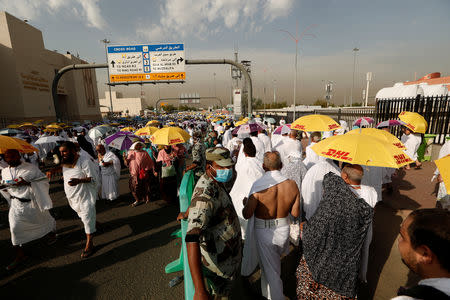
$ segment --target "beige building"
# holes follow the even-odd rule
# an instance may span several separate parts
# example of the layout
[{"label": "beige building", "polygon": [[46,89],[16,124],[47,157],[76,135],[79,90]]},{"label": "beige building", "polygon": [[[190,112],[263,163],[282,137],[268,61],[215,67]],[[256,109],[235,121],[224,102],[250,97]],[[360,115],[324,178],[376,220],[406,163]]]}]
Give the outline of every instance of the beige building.
[{"label": "beige building", "polygon": [[59,82],[58,89],[58,101],[56,108],[52,98],[51,87],[55,72],[65,66],[72,64],[83,64],[87,62],[70,54],[62,54],[45,49],[41,31],[4,11],[0,11],[0,65],[2,66],[0,82],[0,125],[43,119],[47,121],[56,121],[56,115],[61,116],[60,121],[72,121],[95,120],[101,119],[95,70],[78,70],[70,71],[63,75]]},{"label": "beige building", "polygon": [[[144,110],[146,107],[145,99],[141,98],[123,98],[121,93],[113,91],[111,95],[113,110],[114,115],[127,116],[138,116],[144,114]],[[110,110],[110,106],[111,100],[110,101],[109,91],[105,91],[105,98],[99,99],[100,105],[100,109],[103,116],[106,116]]]}]

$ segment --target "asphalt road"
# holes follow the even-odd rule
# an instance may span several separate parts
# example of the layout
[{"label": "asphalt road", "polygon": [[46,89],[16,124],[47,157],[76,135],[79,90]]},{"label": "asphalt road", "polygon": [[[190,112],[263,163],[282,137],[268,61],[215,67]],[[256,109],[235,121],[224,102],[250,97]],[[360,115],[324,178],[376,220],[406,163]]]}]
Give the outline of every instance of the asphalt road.
[{"label": "asphalt road", "polygon": [[[10,273],[5,271],[4,266],[8,265],[13,258],[9,230],[7,226],[7,205],[0,206],[0,294],[3,299],[184,299],[183,282],[172,288],[168,286],[169,280],[182,273],[165,274],[164,267],[179,256],[180,242],[169,235],[179,227],[175,220],[178,213],[178,205],[167,205],[161,200],[134,208],[130,207],[132,199],[128,189],[128,175],[123,171],[120,182],[121,196],[113,206],[99,202],[97,206],[97,220],[102,223],[102,230],[95,237],[94,242],[98,250],[91,258],[81,261],[80,256],[85,240],[84,232],[81,222],[68,205],[61,184],[51,184],[51,193],[55,206],[52,212],[57,221],[58,242],[50,247],[40,240],[25,247],[30,257],[23,266]],[[435,207],[434,185],[429,182],[435,167],[433,163],[425,163],[423,170],[409,170],[394,181],[397,191],[391,196],[385,195],[385,201],[377,206],[374,223],[374,235],[371,249],[368,279],[369,283],[361,288],[359,299],[388,299],[394,296],[398,286],[417,281],[416,277],[401,263],[396,244],[399,226],[403,219],[411,210],[421,207]],[[283,280],[285,284],[285,294],[293,299],[295,295],[295,281],[294,272],[299,255],[299,251],[293,251],[289,257],[283,260]],[[258,282],[253,283],[251,290],[241,282],[237,282],[234,299],[257,299],[251,292],[252,288],[257,290]]]}]

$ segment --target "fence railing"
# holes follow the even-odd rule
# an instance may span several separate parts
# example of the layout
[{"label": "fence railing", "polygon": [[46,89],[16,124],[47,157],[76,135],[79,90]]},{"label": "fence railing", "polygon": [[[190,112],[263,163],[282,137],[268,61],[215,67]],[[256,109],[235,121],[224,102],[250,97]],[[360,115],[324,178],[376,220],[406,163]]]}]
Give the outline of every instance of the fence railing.
[{"label": "fence railing", "polygon": [[[375,107],[351,107],[343,108],[328,108],[316,109],[304,111],[296,111],[296,118],[306,115],[313,114],[318,114],[327,115],[336,120],[344,120],[348,123],[350,127],[353,122],[359,118],[364,116],[374,118],[375,116]],[[287,123],[293,122],[293,111],[272,111],[268,110],[265,112],[265,116],[274,118],[278,123],[281,118],[285,119]]]},{"label": "fence railing", "polygon": [[[374,126],[382,121],[392,119],[398,119],[398,115],[403,111],[409,111],[416,112],[422,115],[428,123],[428,128],[426,133],[435,134],[437,135],[433,143],[444,144],[446,136],[450,136],[450,95],[427,97],[419,96],[415,98],[389,99],[378,99],[375,107],[354,107],[314,109],[296,112],[296,118],[306,115],[313,114],[320,114],[327,115],[336,120],[345,120],[351,128],[353,122],[360,117],[370,117],[374,119]],[[278,125],[279,119],[284,118],[288,124],[293,122],[293,111],[267,110],[264,116],[274,118]],[[401,128],[397,127],[392,129],[392,133],[400,138],[401,135]]]},{"label": "fence railing", "polygon": [[[379,99],[376,103],[376,114],[375,118],[377,122],[390,119],[396,119],[402,111],[409,111],[416,112],[423,116],[428,123],[428,128],[426,133],[435,134],[437,135],[433,143],[443,144],[445,142],[445,138],[450,135],[450,96],[444,95],[440,96],[427,97],[419,96],[415,98],[391,99]],[[393,133],[399,135],[399,128],[396,128]]]}]

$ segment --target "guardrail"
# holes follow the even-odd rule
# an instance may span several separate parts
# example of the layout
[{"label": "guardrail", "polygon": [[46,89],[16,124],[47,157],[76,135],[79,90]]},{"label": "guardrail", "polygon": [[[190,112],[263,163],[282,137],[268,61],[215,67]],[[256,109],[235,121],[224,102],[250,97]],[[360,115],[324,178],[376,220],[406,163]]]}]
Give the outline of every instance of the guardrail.
[{"label": "guardrail", "polygon": [[[165,273],[171,273],[183,270],[184,276],[184,282],[185,300],[192,300],[194,296],[195,291],[189,267],[186,248],[185,239],[188,223],[187,225],[187,220],[181,220],[181,232],[177,231],[171,235],[177,236],[181,238],[182,244],[181,242],[180,256],[178,259],[168,264],[165,269]],[[191,199],[194,187],[194,175],[192,171],[187,171],[182,179],[179,191],[180,212],[186,212],[191,202]]]}]

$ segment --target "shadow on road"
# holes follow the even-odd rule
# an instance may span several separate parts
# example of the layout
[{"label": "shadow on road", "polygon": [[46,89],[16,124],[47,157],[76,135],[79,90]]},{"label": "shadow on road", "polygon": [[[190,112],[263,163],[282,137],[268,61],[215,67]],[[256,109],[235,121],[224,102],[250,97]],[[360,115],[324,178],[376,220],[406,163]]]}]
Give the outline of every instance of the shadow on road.
[{"label": "shadow on road", "polygon": [[81,281],[92,273],[129,259],[145,252],[152,248],[160,247],[169,243],[172,239],[169,235],[179,226],[173,226],[141,238],[129,242],[115,248],[107,252],[96,255],[88,259],[79,261],[62,266],[54,267],[38,267],[16,278],[2,287],[2,298],[10,299],[96,299],[95,288]]},{"label": "shadow on road", "polygon": [[398,234],[397,228],[399,229],[403,219],[400,216],[396,215],[396,210],[389,206],[388,204],[381,202],[376,206],[373,224],[373,237],[369,252],[369,260],[367,276],[367,280],[368,284],[362,285],[358,293],[358,299],[373,299],[379,280],[382,270],[390,255],[392,247],[396,241]]}]

